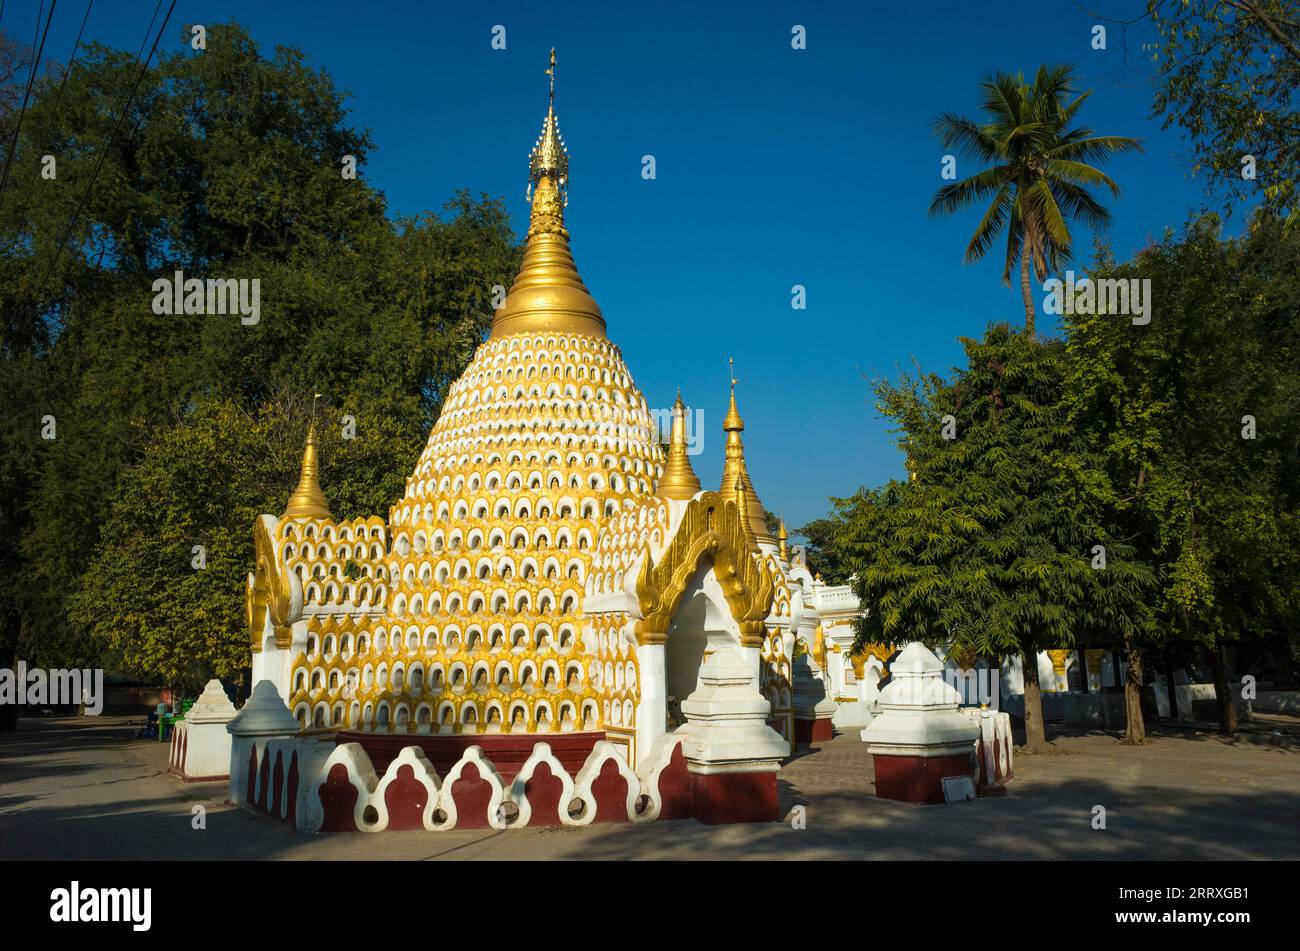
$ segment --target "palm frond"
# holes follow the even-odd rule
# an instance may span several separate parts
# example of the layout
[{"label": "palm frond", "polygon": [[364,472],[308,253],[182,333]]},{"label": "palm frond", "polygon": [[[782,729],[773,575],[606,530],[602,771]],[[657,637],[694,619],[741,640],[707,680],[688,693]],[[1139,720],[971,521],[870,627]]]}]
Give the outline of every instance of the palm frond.
[{"label": "palm frond", "polygon": [[1051,187],[1057,203],[1067,217],[1082,221],[1089,227],[1095,230],[1109,225],[1110,213],[1084,188],[1071,182],[1053,182]]},{"label": "palm frond", "polygon": [[979,199],[995,193],[1006,180],[1005,168],[1001,166],[994,166],[963,180],[946,184],[936,191],[928,213],[934,215],[951,213],[962,209]]},{"label": "palm frond", "polygon": [[1140,141],[1134,138],[1119,136],[1090,136],[1085,138],[1065,139],[1058,145],[1046,153],[1047,159],[1087,162],[1105,159],[1114,154],[1125,152],[1139,152],[1143,151]]},{"label": "palm frond", "polygon": [[1113,196],[1118,197],[1120,193],[1119,186],[1106,174],[1093,166],[1080,162],[1056,159],[1050,159],[1045,170],[1045,177],[1052,182],[1062,181],[1082,185],[1104,185],[1110,188]]},{"label": "palm frond", "polygon": [[1023,226],[1021,214],[1019,195],[1012,202],[1010,219],[1007,229],[1007,239],[1006,254],[1002,281],[1005,286],[1011,286],[1011,273],[1015,268],[1023,248]]},{"label": "palm frond", "polygon": [[999,156],[999,143],[986,129],[968,118],[951,113],[943,113],[932,122],[932,131],[939,138],[943,149],[954,150],[960,154],[970,155],[985,161],[991,161]]},{"label": "palm frond", "polygon": [[964,263],[971,263],[982,258],[992,245],[998,234],[1002,229],[1010,212],[1012,201],[1011,188],[1004,183],[986,211],[969,243],[964,256]]}]

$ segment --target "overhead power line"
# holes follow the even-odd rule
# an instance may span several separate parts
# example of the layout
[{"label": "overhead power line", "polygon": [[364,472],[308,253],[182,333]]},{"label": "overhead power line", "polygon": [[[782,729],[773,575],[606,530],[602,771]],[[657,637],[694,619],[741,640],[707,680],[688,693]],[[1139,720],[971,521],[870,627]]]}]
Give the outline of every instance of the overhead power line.
[{"label": "overhead power line", "polygon": [[[62,254],[79,218],[87,197],[93,188],[109,151],[118,134],[135,98],[137,92],[176,5],[176,0],[171,0],[167,13],[154,39],[148,55],[143,62],[125,103],[110,135],[104,144],[90,179],[79,197],[73,213],[37,288],[33,303],[33,307],[39,307],[47,283]],[[131,134],[135,133],[143,119],[143,114],[133,126]],[[156,6],[154,18],[158,15]],[[148,32],[144,40],[148,42]]]},{"label": "overhead power line", "polygon": [[[44,32],[40,32],[39,44],[37,44],[35,35],[33,45],[34,51],[32,63],[13,137],[11,141],[2,175],[0,175],[0,194],[2,194],[9,176],[23,121],[36,75],[39,69],[40,60],[58,0],[52,0],[46,20]],[[37,31],[40,31],[40,12],[38,12],[36,21]]]}]

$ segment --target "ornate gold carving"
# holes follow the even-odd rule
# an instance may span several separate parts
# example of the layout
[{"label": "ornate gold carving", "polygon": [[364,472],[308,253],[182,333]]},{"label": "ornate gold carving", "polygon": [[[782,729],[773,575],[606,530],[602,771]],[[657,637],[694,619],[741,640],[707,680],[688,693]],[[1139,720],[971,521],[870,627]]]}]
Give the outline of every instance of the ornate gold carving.
[{"label": "ornate gold carving", "polygon": [[889,648],[875,643],[866,645],[859,651],[850,653],[850,658],[856,677],[860,680],[864,679],[867,661],[873,657],[879,660],[882,666],[881,679],[888,675],[888,660],[892,652]]},{"label": "ornate gold carving", "polygon": [[735,378],[733,360],[729,409],[722,425],[726,436],[724,468],[719,490],[728,497],[742,491],[745,496],[744,521],[751,540],[759,544],[775,544],[775,540],[766,526],[763,507],[757,495],[747,470],[741,434],[745,427],[737,407],[735,396],[735,387],[738,382]]},{"label": "ornate gold carving", "polygon": [[286,573],[281,571],[274,538],[275,520],[268,516],[263,516],[254,523],[255,571],[252,584],[246,594],[246,610],[252,647],[255,651],[261,649],[261,640],[268,612],[273,629],[277,648],[288,649],[291,641],[290,627],[301,607],[300,599],[296,601],[292,582]]},{"label": "ornate gold carving", "polygon": [[665,498],[676,500],[689,500],[701,490],[701,484],[692,467],[687,452],[685,432],[685,407],[679,390],[672,411],[669,445],[664,470],[657,487],[657,494]]},{"label": "ornate gold carving", "polygon": [[314,419],[310,424],[304,450],[299,482],[295,491],[290,497],[283,518],[332,518],[328,503],[319,482],[319,464],[316,444],[315,425]]},{"label": "ornate gold carving", "polygon": [[775,582],[768,568],[759,560],[746,532],[736,502],[708,491],[690,502],[674,537],[655,565],[648,549],[635,585],[643,616],[636,626],[637,637],[642,644],[662,643],[675,612],[692,578],[703,560],[709,559],[740,631],[741,643],[748,647],[761,647],[766,635],[764,620],[769,614],[774,596]]},{"label": "ornate gold carving", "polygon": [[[550,105],[541,133],[530,157],[531,215],[526,247],[520,270],[504,302],[494,317],[491,335],[496,338],[518,333],[542,331],[586,334],[604,338],[606,325],[602,313],[583,283],[570,252],[567,231],[564,226],[563,209],[567,202],[568,158],[554,111],[552,84]],[[553,83],[554,62],[549,72]]]},{"label": "ornate gold carving", "polygon": [[1064,677],[1066,673],[1068,658],[1072,651],[1067,649],[1051,650],[1047,652],[1050,658],[1054,672],[1058,677]]}]

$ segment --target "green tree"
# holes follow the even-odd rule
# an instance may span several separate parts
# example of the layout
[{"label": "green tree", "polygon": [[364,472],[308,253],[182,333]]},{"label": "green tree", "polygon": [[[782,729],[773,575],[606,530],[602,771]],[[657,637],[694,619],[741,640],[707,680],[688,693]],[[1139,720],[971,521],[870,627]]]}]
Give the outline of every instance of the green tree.
[{"label": "green tree", "polygon": [[[858,621],[857,649],[872,641],[895,645],[919,639],[933,646],[944,645],[959,664],[1017,655],[1023,664],[1027,746],[1039,750],[1046,745],[1037,663],[1038,651],[1072,646],[1078,633],[1143,622],[1142,600],[1149,582],[1142,565],[1124,561],[1128,549],[1109,535],[1096,510],[1077,492],[1068,462],[1069,435],[1064,425],[1060,394],[1065,376],[1064,349],[1058,341],[1042,344],[1003,325],[992,325],[983,340],[962,338],[968,361],[949,381],[930,373],[877,384],[878,409],[894,422],[915,479],[860,493],[846,505],[837,544],[859,568],[854,590],[870,610]],[[1094,569],[1089,556],[1096,544],[1107,545],[1113,553],[1106,571]]]},{"label": "green tree", "polygon": [[1035,305],[1031,282],[1031,269],[1040,283],[1071,257],[1073,239],[1068,222],[1076,219],[1096,229],[1109,221],[1109,214],[1088,189],[1102,184],[1118,197],[1119,185],[1092,164],[1119,152],[1140,150],[1138,140],[1120,136],[1099,136],[1088,127],[1070,127],[1090,92],[1076,95],[1072,66],[1040,67],[1031,85],[1021,75],[995,74],[982,83],[984,122],[946,112],[932,123],[943,147],[991,166],[965,179],[946,184],[937,191],[930,206],[930,214],[952,214],[980,201],[988,205],[963,257],[967,264],[983,258],[1004,231],[1006,242],[1002,280],[1010,288],[1012,271],[1019,261],[1026,334],[1035,335]]},{"label": "green tree", "polygon": [[1201,177],[1210,192],[1235,200],[1259,199],[1293,228],[1300,219],[1300,188],[1296,187],[1300,156],[1300,10],[1292,0],[1148,0],[1148,11],[1160,35],[1158,88],[1153,110],[1167,128],[1177,125],[1189,136],[1193,146],[1193,174],[1209,172]]},{"label": "green tree", "polygon": [[[90,659],[109,639],[90,639],[71,618],[69,597],[95,587],[85,574],[117,558],[137,568],[149,562],[145,552],[120,528],[107,538],[100,533],[138,514],[123,487],[149,476],[171,533],[219,528],[189,507],[184,480],[136,472],[159,441],[177,458],[199,406],[234,407],[217,421],[255,419],[285,394],[325,393],[327,404],[355,415],[359,433],[391,432],[385,462],[356,472],[377,487],[367,512],[381,512],[396,496],[451,380],[465,367],[490,318],[490,291],[516,271],[520,252],[501,201],[457,191],[441,212],[390,220],[382,196],[363,177],[371,138],[348,123],[345,95],[291,47],[264,56],[243,26],[232,23],[209,26],[207,50],[163,54],[144,76],[124,122],[118,124],[138,71],[133,54],[90,43],[62,83],[61,68],[38,76],[16,150],[10,185],[0,196],[0,388],[20,411],[0,429],[4,461],[0,524],[18,544],[0,557],[0,592],[14,595],[1,619],[0,644],[42,664]],[[152,282],[178,270],[189,276],[259,280],[262,312],[254,325],[237,317],[154,314]],[[146,617],[163,626],[151,599],[201,597],[217,575],[154,575],[154,587],[123,587],[101,605],[97,627],[139,631]],[[240,519],[218,527],[247,541],[250,512],[280,511],[287,493],[276,490],[240,509]],[[243,582],[228,590],[225,618],[238,613]],[[57,178],[40,177],[40,156],[57,156]],[[57,439],[41,439],[41,419],[57,419]],[[341,175],[344,156],[356,158],[358,178]],[[278,462],[296,467],[300,455],[292,451]]]},{"label": "green tree", "polygon": [[[193,692],[212,676],[237,679],[248,665],[248,634],[243,601],[244,583],[254,559],[251,525],[261,512],[280,512],[297,481],[311,400],[280,394],[251,414],[228,399],[202,399],[150,442],[141,462],[124,470],[108,510],[99,546],[70,601],[69,615],[77,630],[90,636],[101,657],[119,671],[142,678],[158,678]],[[334,411],[317,426],[323,483],[334,516],[341,520],[381,513],[400,494],[406,473],[417,457],[422,434],[386,414],[367,414],[352,438],[343,438],[342,411]]]},{"label": "green tree", "polygon": [[1224,664],[1224,646],[1243,637],[1275,642],[1293,637],[1299,619],[1294,594],[1300,584],[1294,547],[1300,463],[1300,383],[1300,242],[1274,215],[1258,216],[1245,239],[1223,240],[1217,215],[1192,221],[1181,240],[1173,237],[1118,266],[1102,255],[1094,269],[1095,279],[1149,280],[1152,300],[1151,324],[1141,327],[1118,315],[1078,313],[1066,318],[1071,361],[1065,403],[1079,453],[1094,460],[1087,473],[1090,490],[1110,508],[1159,577],[1157,608],[1162,629],[1203,646],[1216,686],[1222,730],[1230,734],[1237,727]]},{"label": "green tree", "polygon": [[[847,583],[853,569],[837,546],[836,533],[840,521],[835,514],[826,518],[816,519],[797,529],[795,534],[803,537],[807,567],[814,577],[820,576],[827,584],[836,585]],[[844,501],[832,499],[832,503],[837,506],[837,514]]]}]

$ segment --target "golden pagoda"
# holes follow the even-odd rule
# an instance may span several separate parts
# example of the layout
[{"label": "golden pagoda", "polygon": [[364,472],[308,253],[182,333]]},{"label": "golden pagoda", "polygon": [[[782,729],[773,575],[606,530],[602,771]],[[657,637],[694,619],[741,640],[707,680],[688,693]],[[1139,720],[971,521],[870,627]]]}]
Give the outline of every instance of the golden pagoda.
[{"label": "golden pagoda", "polygon": [[287,519],[306,517],[330,518],[331,514],[327,499],[320,485],[319,478],[319,464],[316,443],[315,423],[314,418],[309,427],[301,466],[299,483],[290,498],[282,517]]},{"label": "golden pagoda", "polygon": [[555,111],[555,58],[552,50],[548,108],[529,162],[530,221],[520,270],[466,370],[450,387],[427,442],[389,516],[335,522],[321,486],[314,427],[309,431],[299,485],[280,519],[264,514],[254,526],[257,562],[246,592],[254,681],[271,680],[303,727],[373,747],[382,734],[421,735],[428,751],[448,745],[437,738],[476,735],[485,743],[527,749],[536,735],[581,734],[587,752],[603,737],[622,749],[630,762],[651,754],[668,724],[666,697],[690,695],[703,654],[691,655],[691,634],[671,635],[683,606],[724,619],[710,636],[749,653],[776,722],[789,721],[792,595],[745,463],[733,374],[721,489],[704,492],[687,456],[685,406],[679,391],[666,444],[573,260],[565,220],[570,164]]},{"label": "golden pagoda", "polygon": [[[302,478],[279,526],[281,553],[290,537],[288,565],[301,583],[303,604],[339,603],[355,609],[310,614],[306,649],[294,659],[288,700],[291,711],[311,710],[309,725],[381,731],[462,732],[540,732],[594,729],[600,716],[582,637],[581,605],[590,559],[602,521],[656,489],[664,458],[650,413],[575,266],[564,221],[569,161],[556,116],[552,51],[550,103],[529,165],[530,222],[520,271],[467,369],[448,391],[438,420],[387,522],[387,538],[369,520],[354,526],[334,526],[319,481],[313,428],[305,453]],[[336,571],[341,554],[358,563],[360,576],[350,581]],[[328,550],[333,564],[316,565]]]},{"label": "golden pagoda", "polygon": [[737,407],[735,389],[738,382],[735,378],[733,361],[729,410],[724,420],[723,427],[726,437],[724,468],[719,491],[725,496],[742,497],[750,537],[756,544],[775,546],[777,542],[767,527],[763,508],[749,475],[745,461],[743,441],[740,435],[745,427]]},{"label": "golden pagoda", "polygon": [[685,426],[686,409],[679,389],[672,411],[669,440],[664,469],[657,488],[657,494],[665,498],[682,501],[692,499],[701,489],[701,484],[690,463],[686,445]]}]

